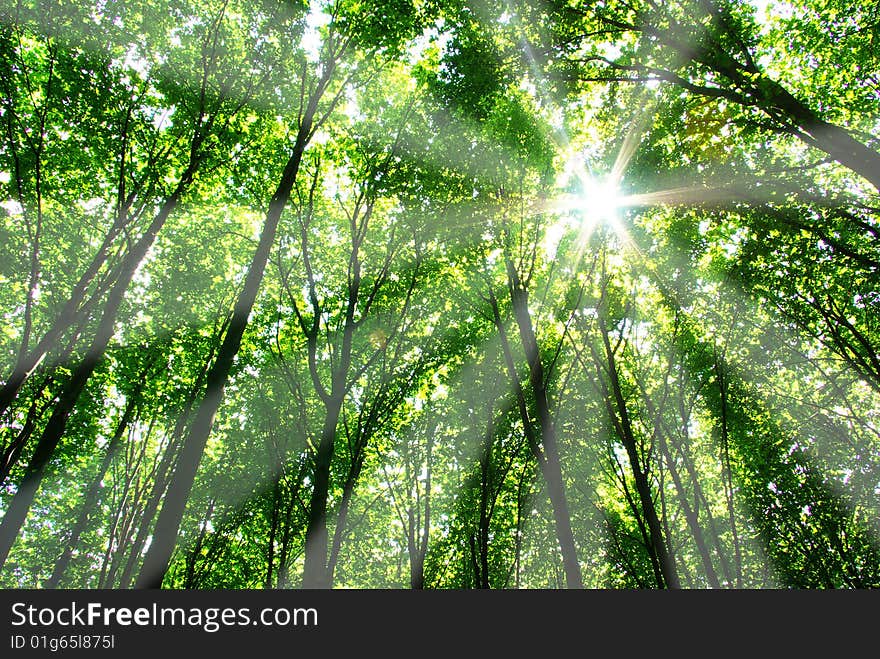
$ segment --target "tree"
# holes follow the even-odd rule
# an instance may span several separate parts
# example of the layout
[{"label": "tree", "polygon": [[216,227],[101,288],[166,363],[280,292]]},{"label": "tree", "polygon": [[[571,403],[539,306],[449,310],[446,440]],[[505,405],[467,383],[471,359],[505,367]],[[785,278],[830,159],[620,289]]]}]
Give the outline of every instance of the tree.
[{"label": "tree", "polygon": [[717,0],[504,3],[323,2],[143,0],[90,6],[18,2],[0,12],[0,586],[36,588],[872,588],[880,584],[880,430],[880,331],[876,312],[879,253],[875,11],[836,0],[795,0],[783,5]]},{"label": "tree", "polygon": [[[827,121],[808,103],[794,95],[783,83],[767,73],[757,50],[759,39],[753,8],[747,3],[710,0],[696,0],[671,4],[649,1],[642,3],[606,3],[592,10],[564,4],[554,6],[553,26],[562,33],[553,36],[548,49],[563,62],[566,77],[576,81],[648,82],[652,80],[672,83],[692,94],[717,100],[722,112],[726,104],[742,106],[748,120],[762,124],[774,132],[793,136],[861,176],[880,191],[880,155],[846,127]],[[608,57],[605,37],[627,44],[619,57]]]}]

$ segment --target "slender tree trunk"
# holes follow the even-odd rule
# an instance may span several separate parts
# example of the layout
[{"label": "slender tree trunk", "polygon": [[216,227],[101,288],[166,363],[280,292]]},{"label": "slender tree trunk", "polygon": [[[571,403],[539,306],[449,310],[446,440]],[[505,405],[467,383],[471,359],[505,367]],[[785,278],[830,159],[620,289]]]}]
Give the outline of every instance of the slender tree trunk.
[{"label": "slender tree trunk", "polygon": [[[158,419],[153,415],[140,442],[129,443],[123,471],[125,478],[124,488],[115,511],[113,526],[113,531],[110,535],[111,539],[115,536],[117,542],[108,544],[108,555],[112,554],[109,566],[101,586],[105,588],[113,587],[116,582],[116,575],[124,562],[123,558],[128,553],[123,550],[132,544],[132,534],[139,516],[140,504],[145,487],[141,485],[141,470],[146,461],[147,448]],[[151,471],[155,472],[155,462]]]},{"label": "slender tree trunk", "polygon": [[[431,508],[431,499],[432,459],[434,437],[439,423],[433,419],[426,430],[426,446],[424,459],[420,459],[419,464],[413,463],[413,468],[410,472],[409,460],[406,461],[407,472],[406,481],[408,487],[411,483],[415,493],[415,500],[408,501],[405,525],[410,572],[410,589],[415,590],[423,590],[425,583],[425,563],[430,532]],[[417,467],[423,465],[426,472],[424,495],[420,491]]]},{"label": "slender tree trunk", "polygon": [[494,414],[495,398],[492,394],[487,402],[488,419],[480,449],[479,470],[479,495],[478,506],[479,516],[476,537],[476,560],[479,567],[477,587],[483,589],[491,589],[489,570],[489,538],[491,519],[489,512],[491,493],[492,450],[495,436],[495,419]]},{"label": "slender tree trunk", "polygon": [[329,578],[330,588],[333,584],[335,575],[335,569],[337,565],[346,529],[349,510],[357,481],[356,477],[354,478],[348,478],[343,489],[343,495],[341,499],[336,517],[336,522],[332,541],[330,545],[327,570]]},{"label": "slender tree trunk", "polygon": [[[266,571],[266,576],[264,582],[264,588],[268,590],[273,587],[275,552],[275,545],[279,522],[280,491],[281,487],[280,477],[276,476],[276,478],[272,492],[272,506],[270,518],[270,531],[267,544]],[[276,466],[275,474],[280,474],[280,467]]]},{"label": "slender tree trunk", "polygon": [[193,161],[175,190],[162,207],[147,230],[128,254],[119,277],[110,292],[95,336],[84,358],[76,368],[62,391],[39,441],[21,482],[0,525],[0,567],[2,567],[30,509],[46,468],[66,428],[67,420],[92,373],[103,358],[104,352],[113,335],[117,314],[129,284],[160,229],[177,205],[184,190],[192,179],[197,165]]},{"label": "slender tree trunk", "polygon": [[[518,408],[523,425],[523,429],[530,451],[541,470],[546,483],[548,477],[553,478],[555,472],[547,467],[547,460],[530,416],[524,390],[517,371],[504,324],[500,317],[498,303],[493,294],[490,290],[490,301],[503,352],[510,381],[515,390]],[[562,512],[557,505],[558,490],[550,488],[548,483],[548,488],[554,515],[557,539],[560,545],[564,563],[571,568],[566,572],[570,589],[583,587],[579,574],[579,566],[573,544],[573,538],[570,532],[570,522],[560,519]],[[567,534],[571,542],[566,541]],[[567,526],[569,533],[565,531]]]},{"label": "slender tree trunk", "polygon": [[613,398],[616,408],[616,424],[628,456],[644,518],[650,535],[650,549],[657,557],[665,585],[669,588],[680,589],[680,583],[671,559],[667,551],[661,522],[655,508],[647,473],[643,470],[634,433],[632,428],[626,403],[623,395],[615,358],[604,322],[599,321]]},{"label": "slender tree trunk", "polygon": [[207,508],[204,519],[200,527],[196,541],[190,551],[186,561],[186,567],[183,580],[183,587],[186,589],[192,589],[197,586],[196,581],[195,574],[199,556],[205,543],[205,539],[207,535],[208,523],[213,513],[216,501],[211,499]]},{"label": "slender tree trunk", "polygon": [[489,503],[489,457],[485,452],[481,461],[479,514],[479,519],[477,537],[477,548],[480,571],[480,579],[477,587],[483,589],[491,589],[489,570],[489,544],[490,518],[488,513]]},{"label": "slender tree trunk", "polygon": [[367,440],[366,436],[360,435],[355,439],[355,450],[343,490],[343,494],[341,499],[328,561],[328,569],[330,584],[332,585],[346,527],[348,514],[355,489],[359,479],[363,465]]},{"label": "slender tree trunk", "polygon": [[705,574],[712,588],[720,588],[720,583],[717,577],[699,520],[697,511],[690,506],[680,475],[673,459],[669,452],[661,431],[659,439],[660,450],[674,484],[677,496],[689,528],[693,537],[703,564]]},{"label": "slender tree trunk", "polygon": [[122,571],[118,588],[123,589],[128,589],[134,576],[134,571],[139,557],[152,528],[152,521],[161,502],[162,497],[166,490],[171,471],[177,458],[177,442],[172,440],[166,448],[161,462],[157,470],[150,496],[143,511],[137,533],[128,552],[128,557]]},{"label": "slender tree trunk", "polygon": [[331,587],[328,560],[328,547],[329,537],[326,519],[331,463],[335,445],[336,430],[343,400],[342,396],[337,394],[327,401],[324,423],[318,448],[315,455],[314,470],[314,486],[310,500],[308,524],[306,534],[305,557],[303,580],[303,588],[317,589],[327,589]]},{"label": "slender tree trunk", "polygon": [[270,252],[275,240],[278,224],[298,174],[303,154],[312,134],[313,123],[319,100],[329,82],[333,67],[328,66],[315,91],[311,96],[302,118],[294,147],[269,206],[257,249],[252,259],[241,293],[237,299],[230,323],[215,362],[208,373],[206,392],[189,434],[185,440],[156,524],[153,540],[148,551],[136,583],[136,588],[160,588],[175,546],[180,525],[199,464],[225,390],[225,386],[257,296]]},{"label": "slender tree trunk", "polygon": [[527,481],[526,477],[529,471],[528,465],[523,467],[517,487],[517,497],[515,534],[515,548],[513,564],[514,578],[514,588],[519,590],[521,586],[521,574],[522,544],[524,529],[525,518],[524,511],[528,498],[528,492],[524,493]]},{"label": "slender tree trunk", "polygon": [[734,557],[736,572],[736,582],[737,588],[742,588],[743,579],[742,570],[742,554],[737,527],[734,502],[734,491],[729,446],[728,412],[727,397],[727,384],[724,369],[716,349],[714,366],[720,397],[721,449],[722,457],[722,476],[724,483],[725,497],[734,550]]},{"label": "slender tree trunk", "polygon": [[685,408],[683,396],[684,381],[680,384],[679,405],[683,442],[673,442],[673,447],[682,458],[683,465],[693,485],[694,493],[694,507],[698,508],[701,501],[706,514],[706,520],[714,548],[727,585],[732,586],[734,582],[727,553],[722,547],[719,534],[710,503],[701,484],[694,461],[690,454],[686,428],[690,422],[690,415]]},{"label": "slender tree trunk", "polygon": [[[646,390],[640,385],[644,400],[649,412],[654,419],[654,434],[659,446],[661,457],[666,466],[674,485],[677,498],[684,514],[687,523],[693,537],[703,564],[705,574],[711,587],[720,589],[720,583],[716,572],[714,568],[702,528],[699,522],[698,506],[699,498],[699,485],[696,472],[689,463],[689,458],[684,450],[679,449],[682,459],[686,461],[685,468],[692,481],[695,492],[695,502],[693,508],[689,503],[686,491],[677,465],[674,458],[669,449],[660,412]],[[688,418],[683,404],[679,398],[680,406],[681,420],[683,427],[687,428]],[[707,514],[711,514],[707,507]],[[672,363],[670,359],[670,369]]]},{"label": "slender tree trunk", "polygon": [[[301,460],[295,473],[285,480],[291,484],[289,490],[285,491],[283,480],[283,466],[279,465],[276,477],[276,486],[278,490],[278,524],[280,528],[275,533],[276,540],[280,532],[280,543],[277,539],[275,544],[280,544],[277,561],[277,568],[272,568],[272,579],[267,581],[267,588],[284,588],[288,586],[289,580],[289,568],[288,561],[290,550],[290,541],[292,533],[292,518],[295,505],[299,502],[299,491],[302,485],[302,480],[307,464],[307,460]],[[283,520],[280,513],[283,507]]]},{"label": "slender tree trunk", "polygon": [[411,565],[411,588],[416,589],[424,589],[425,565],[430,535],[431,515],[431,491],[433,459],[433,449],[434,437],[437,427],[436,421],[429,430],[426,451],[426,473],[424,499],[425,499],[423,524],[418,542],[416,560]]},{"label": "slender tree trunk", "polygon": [[[558,450],[555,426],[553,422],[546,390],[544,370],[528,306],[528,294],[521,282],[512,262],[508,259],[506,264],[512,304],[529,370],[529,383],[534,400],[540,428],[543,459],[540,463],[553,509],[556,533],[563,559],[563,566],[567,588],[582,588],[583,584],[571,524]],[[527,418],[523,418],[523,424],[532,422]]]},{"label": "slender tree trunk", "polygon": [[[410,589],[415,590],[424,590],[424,556],[421,552],[416,537],[412,537],[408,543],[408,549],[410,553]],[[415,524],[414,514],[411,520],[411,524]]]},{"label": "slender tree trunk", "polygon": [[289,568],[290,542],[292,534],[292,521],[291,519],[295,503],[298,501],[298,495],[302,482],[303,467],[301,467],[296,475],[293,486],[293,491],[289,493],[288,497],[282,529],[281,548],[279,555],[276,584],[278,588],[285,588],[289,586]]},{"label": "slender tree trunk", "polygon": [[93,478],[82,499],[82,506],[78,517],[72,529],[64,550],[55,567],[52,574],[44,584],[44,588],[50,589],[59,587],[60,580],[72,557],[81,536],[98,501],[102,482],[112,462],[118,453],[122,445],[122,439],[127,431],[140,401],[140,395],[146,374],[144,374],[139,381],[135,391],[131,394],[122,417],[118,424],[115,432],[107,446],[104,457],[98,470]]},{"label": "slender tree trunk", "polygon": [[[337,365],[331,370],[331,383],[329,395],[322,396],[325,404],[325,417],[319,445],[315,455],[314,486],[309,506],[309,518],[306,535],[303,587],[309,589],[328,589],[332,587],[332,573],[328,553],[329,535],[327,527],[327,517],[331,464],[335,448],[336,430],[347,390],[351,365],[353,340],[356,324],[355,315],[359,300],[361,277],[359,250],[362,239],[355,221],[352,219],[352,246],[349,262],[348,298],[342,328],[342,338]],[[311,367],[314,376],[316,335],[311,335],[309,346]],[[373,207],[368,204],[362,223],[364,228]]]}]

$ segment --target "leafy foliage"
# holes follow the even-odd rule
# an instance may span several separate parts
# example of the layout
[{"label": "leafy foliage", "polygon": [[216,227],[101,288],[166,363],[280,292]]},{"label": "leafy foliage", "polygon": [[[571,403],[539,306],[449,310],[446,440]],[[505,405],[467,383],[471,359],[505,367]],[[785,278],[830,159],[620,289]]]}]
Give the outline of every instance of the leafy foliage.
[{"label": "leafy foliage", "polygon": [[9,587],[127,588],[153,582],[176,588],[769,588],[874,588],[880,586],[880,173],[876,11],[833,0],[639,2],[311,2],[145,0],[94,5],[20,2],[0,9],[0,584]]}]

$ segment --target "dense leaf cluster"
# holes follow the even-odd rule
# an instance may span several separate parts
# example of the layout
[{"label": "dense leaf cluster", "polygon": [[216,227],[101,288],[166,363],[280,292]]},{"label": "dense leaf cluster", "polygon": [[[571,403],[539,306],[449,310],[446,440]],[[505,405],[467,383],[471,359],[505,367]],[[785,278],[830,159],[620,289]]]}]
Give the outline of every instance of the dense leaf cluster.
[{"label": "dense leaf cluster", "polygon": [[743,0],[486,2],[214,0],[139,0],[101,3],[7,2],[0,7],[0,581],[4,587],[173,588],[871,588],[880,586],[880,171],[876,10],[833,0],[750,3]]}]

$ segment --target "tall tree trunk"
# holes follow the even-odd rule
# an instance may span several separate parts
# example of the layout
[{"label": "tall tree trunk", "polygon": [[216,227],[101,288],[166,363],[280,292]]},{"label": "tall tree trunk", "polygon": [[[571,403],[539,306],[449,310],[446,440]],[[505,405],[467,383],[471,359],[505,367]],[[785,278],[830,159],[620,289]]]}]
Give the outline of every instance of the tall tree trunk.
[{"label": "tall tree trunk", "polygon": [[734,561],[736,572],[736,582],[737,588],[741,588],[743,579],[742,568],[742,552],[737,527],[734,500],[734,492],[729,445],[729,433],[727,395],[727,385],[725,371],[716,347],[713,347],[714,360],[713,364],[720,396],[721,453],[722,461],[722,476],[724,484],[725,497],[734,550]]},{"label": "tall tree trunk", "polygon": [[349,476],[346,481],[336,517],[336,522],[332,542],[330,543],[329,556],[327,562],[327,569],[330,587],[332,587],[335,575],[335,569],[337,565],[347,525],[348,515],[357,482],[357,476]]},{"label": "tall tree trunk", "polygon": [[411,566],[411,588],[420,590],[424,588],[425,570],[425,564],[430,536],[431,514],[431,490],[433,459],[433,448],[434,438],[437,428],[437,424],[435,421],[428,430],[428,434],[425,462],[426,466],[424,515],[419,535],[416,539],[416,554],[410,562]]},{"label": "tall tree trunk", "polygon": [[[478,588],[485,589],[491,589],[489,570],[489,545],[490,517],[488,513],[490,493],[490,485],[489,481],[490,475],[491,443],[493,434],[488,434],[488,446],[484,446],[480,461],[480,483],[479,516],[477,534],[477,560],[479,564],[479,571]],[[490,420],[489,433],[493,433],[492,424]]]},{"label": "tall tree trunk", "polygon": [[[351,366],[353,338],[357,323],[355,317],[359,301],[361,281],[361,269],[359,250],[363,237],[360,230],[365,230],[373,205],[368,204],[362,220],[362,227],[356,227],[355,214],[350,220],[352,227],[352,245],[348,267],[348,296],[342,328],[342,339],[337,363],[331,371],[331,381],[330,392],[321,396],[325,405],[325,416],[318,448],[315,455],[314,472],[314,486],[309,506],[309,518],[306,535],[303,580],[303,588],[313,588],[327,589],[332,587],[332,572],[330,559],[328,555],[329,541],[327,518],[331,464],[335,448],[336,430],[347,390]],[[316,332],[309,337],[310,366],[315,383],[319,382],[315,368],[316,358]],[[317,322],[317,306],[315,310]]]},{"label": "tall tree trunk", "polygon": [[708,582],[712,588],[720,588],[720,583],[716,572],[712,563],[711,558],[699,520],[697,511],[689,504],[683,482],[673,459],[668,450],[666,442],[661,430],[658,438],[660,446],[660,451],[674,484],[677,497],[699,553]]},{"label": "tall tree trunk", "polygon": [[[699,553],[707,579],[712,588],[721,588],[717,573],[714,568],[702,528],[699,522],[699,485],[696,472],[689,462],[689,457],[685,451],[679,448],[680,455],[685,462],[685,468],[691,478],[695,492],[695,505],[691,506],[676,462],[668,447],[664,423],[660,411],[645,388],[640,383],[639,387],[648,410],[654,421],[654,435],[659,445],[660,454],[672,479],[676,495]],[[679,397],[679,403],[682,427],[686,428],[689,421],[684,405]],[[661,409],[666,401],[664,396],[660,403]],[[707,508],[707,512],[711,518],[711,513]],[[672,364],[670,358],[670,370]],[[672,435],[668,440],[672,441]]]},{"label": "tall tree trunk", "polygon": [[160,229],[178,204],[184,190],[191,181],[196,169],[196,161],[192,161],[178,186],[159,211],[151,224],[126,257],[119,277],[110,292],[95,336],[84,358],[75,369],[62,391],[39,441],[21,482],[0,525],[0,567],[2,567],[30,509],[46,468],[66,428],[67,421],[89,378],[103,358],[104,352],[113,335],[117,314],[129,284]]},{"label": "tall tree trunk", "polygon": [[359,433],[355,440],[355,444],[338,511],[335,529],[328,560],[328,573],[331,586],[333,582],[335,569],[341,549],[343,539],[347,524],[347,518],[354,492],[360,476],[366,454],[365,449],[369,437]]},{"label": "tall tree trunk", "polygon": [[270,252],[275,240],[278,224],[298,174],[304,151],[312,135],[313,124],[319,101],[328,84],[334,67],[328,64],[304,111],[292,154],[286,164],[278,186],[270,202],[258,245],[251,262],[242,291],[237,299],[229,326],[215,361],[207,375],[206,392],[190,431],[183,444],[154,532],[154,536],[136,583],[136,588],[160,588],[175,546],[180,525],[200,461],[222,399],[229,374],[236,356],[260,287]]},{"label": "tall tree trunk", "polygon": [[65,544],[65,549],[56,564],[52,574],[43,585],[46,589],[57,588],[78,544],[80,536],[85,529],[91,514],[96,505],[101,488],[101,484],[110,466],[122,445],[122,439],[127,431],[140,401],[140,395],[146,376],[145,372],[138,382],[136,389],[130,396],[122,417],[118,424],[113,436],[107,446],[104,457],[97,472],[83,496],[79,515]]},{"label": "tall tree trunk", "polygon": [[309,505],[309,514],[306,535],[304,572],[302,588],[327,589],[332,586],[328,562],[328,549],[329,537],[326,518],[329,488],[331,463],[335,445],[336,430],[343,400],[342,395],[334,395],[327,401],[324,422],[318,447],[315,455],[314,468],[314,485]]},{"label": "tall tree trunk", "polygon": [[299,501],[299,491],[302,485],[302,478],[307,462],[302,461],[292,481],[292,490],[288,493],[281,537],[281,548],[279,554],[276,583],[278,588],[287,588],[290,582],[289,571],[290,542],[292,537],[293,525],[291,520],[294,507]]},{"label": "tall tree trunk", "polygon": [[171,471],[177,459],[178,446],[179,438],[175,437],[167,446],[156,473],[151,492],[143,511],[136,536],[129,549],[127,558],[121,574],[118,587],[122,589],[128,589],[134,576],[134,571],[140,555],[152,528],[152,521],[155,516],[167,487]]},{"label": "tall tree trunk", "polygon": [[[99,587],[108,588],[116,584],[116,576],[123,563],[123,558],[127,553],[123,548],[131,547],[133,531],[140,516],[140,502],[146,486],[141,484],[141,470],[146,461],[150,439],[158,421],[158,417],[154,415],[150,420],[145,432],[141,435],[141,441],[129,443],[122,471],[124,475],[124,487],[118,499],[118,504],[114,512],[112,530],[108,547],[109,566]],[[156,466],[154,457],[152,473],[155,473]]]},{"label": "tall tree trunk", "polygon": [[615,409],[611,407],[611,401],[608,401],[609,411],[626,450],[644,518],[648,528],[650,539],[649,550],[656,556],[662,575],[664,584],[669,588],[680,588],[680,583],[670,556],[667,551],[661,522],[655,508],[647,472],[642,468],[642,463],[619,378],[615,356],[604,321],[600,320],[600,328]]},{"label": "tall tree trunk", "polygon": [[201,551],[204,546],[208,531],[208,525],[214,510],[216,500],[212,498],[209,502],[208,506],[197,536],[196,541],[190,550],[187,557],[185,570],[182,584],[184,589],[193,589],[197,587],[196,580],[196,568]]},{"label": "tall tree trunk", "polygon": [[530,496],[527,485],[530,480],[526,478],[530,471],[528,463],[522,468],[517,487],[515,537],[515,547],[512,568],[514,575],[514,589],[519,590],[521,586],[522,565],[521,567],[522,555],[523,533],[526,516],[524,512]]},{"label": "tall tree trunk", "polygon": [[276,537],[279,523],[280,492],[281,488],[280,473],[280,466],[276,464],[276,477],[274,485],[272,489],[272,498],[270,520],[270,531],[267,544],[266,569],[266,576],[264,582],[264,588],[268,590],[273,587]]},{"label": "tall tree trunk", "polygon": [[[543,459],[539,460],[553,509],[557,537],[562,555],[567,588],[582,588],[583,584],[571,524],[558,449],[555,424],[552,419],[547,393],[544,370],[528,306],[528,295],[512,262],[507,258],[506,265],[512,305],[528,367],[530,389],[534,400],[541,436],[541,444]],[[531,423],[531,419],[523,418],[523,424]]]}]

